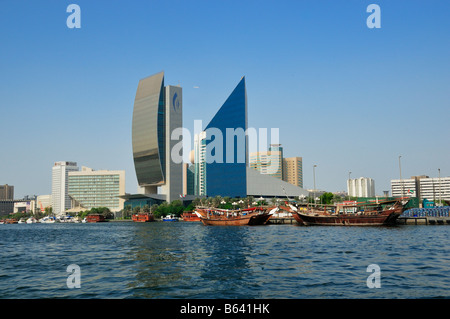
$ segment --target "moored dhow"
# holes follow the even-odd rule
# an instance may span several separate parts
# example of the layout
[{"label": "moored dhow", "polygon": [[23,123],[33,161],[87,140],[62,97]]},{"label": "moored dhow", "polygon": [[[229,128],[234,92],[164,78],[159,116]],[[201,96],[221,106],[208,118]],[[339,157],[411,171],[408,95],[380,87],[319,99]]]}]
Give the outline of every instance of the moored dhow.
[{"label": "moored dhow", "polygon": [[276,211],[278,210],[278,207],[253,207],[245,209],[232,210],[213,208],[204,208],[196,208],[195,213],[204,225],[223,226],[231,226],[254,225],[265,225]]},{"label": "moored dhow", "polygon": [[340,203],[329,205],[312,206],[308,205],[303,206],[301,205],[296,206],[289,204],[290,210],[294,218],[299,224],[306,225],[337,226],[372,226],[391,225],[395,224],[398,218],[403,212],[408,201],[401,199],[363,203],[358,203],[346,204]]}]

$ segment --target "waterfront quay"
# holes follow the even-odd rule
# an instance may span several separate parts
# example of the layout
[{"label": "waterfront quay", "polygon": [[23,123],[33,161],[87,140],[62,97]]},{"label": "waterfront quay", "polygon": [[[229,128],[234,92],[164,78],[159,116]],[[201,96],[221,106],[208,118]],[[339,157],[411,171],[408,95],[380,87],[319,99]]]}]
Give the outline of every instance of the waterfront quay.
[{"label": "waterfront quay", "polygon": [[442,207],[414,208],[408,209],[398,218],[397,222],[398,224],[413,225],[450,225],[450,206],[444,206]]},{"label": "waterfront quay", "polygon": [[450,217],[431,217],[425,216],[427,217],[399,217],[397,221],[397,224],[406,225],[450,225]]}]

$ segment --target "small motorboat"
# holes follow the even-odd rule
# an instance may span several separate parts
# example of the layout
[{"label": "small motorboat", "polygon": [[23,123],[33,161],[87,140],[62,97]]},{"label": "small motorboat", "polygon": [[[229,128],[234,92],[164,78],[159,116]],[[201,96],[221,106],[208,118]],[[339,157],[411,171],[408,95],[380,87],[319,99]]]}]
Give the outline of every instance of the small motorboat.
[{"label": "small motorboat", "polygon": [[27,219],[26,222],[28,224],[38,223],[37,222],[37,220],[33,217],[31,217]]},{"label": "small motorboat", "polygon": [[179,218],[173,215],[168,215],[164,217],[163,216],[163,221],[179,221]]}]

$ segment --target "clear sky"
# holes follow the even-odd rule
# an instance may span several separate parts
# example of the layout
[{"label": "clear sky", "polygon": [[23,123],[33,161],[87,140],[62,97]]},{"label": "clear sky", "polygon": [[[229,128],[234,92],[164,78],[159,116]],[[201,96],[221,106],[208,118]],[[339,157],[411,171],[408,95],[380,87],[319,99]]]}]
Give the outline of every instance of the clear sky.
[{"label": "clear sky", "polygon": [[[126,171],[126,192],[135,193],[137,184],[132,157],[131,126],[134,99],[139,79],[164,70],[166,84],[183,86],[184,127],[193,130],[193,120],[202,120],[206,126],[242,77],[246,76],[249,126],[257,128],[280,128],[280,140],[286,157],[303,156],[304,188],[313,188],[313,165],[316,165],[316,188],[332,191],[346,190],[346,180],[350,171],[352,178],[364,176],[374,178],[377,194],[390,189],[390,180],[399,178],[399,154],[401,158],[403,178],[423,174],[436,177],[440,168],[442,176],[450,176],[449,108],[450,102],[450,1],[311,0],[296,1],[210,0],[101,1],[63,0],[32,1],[2,0],[0,6],[0,184],[15,185],[15,196],[51,194],[51,167],[55,161],[76,161],[80,167]],[[66,7],[73,2],[81,7],[81,29],[68,29]],[[381,29],[367,28],[367,5],[377,3],[381,9]]]}]

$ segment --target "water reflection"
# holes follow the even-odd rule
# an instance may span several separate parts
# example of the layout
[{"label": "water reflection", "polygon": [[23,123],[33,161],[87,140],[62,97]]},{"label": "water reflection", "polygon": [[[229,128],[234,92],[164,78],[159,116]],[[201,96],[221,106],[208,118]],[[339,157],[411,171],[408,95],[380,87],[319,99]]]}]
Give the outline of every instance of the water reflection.
[{"label": "water reflection", "polygon": [[247,258],[251,251],[251,247],[249,244],[249,227],[224,227],[205,227],[202,239],[206,254],[201,271],[201,277],[203,281],[209,283],[211,297],[218,294],[226,298],[248,298],[247,286],[248,278],[253,277],[253,272],[249,266]]},{"label": "water reflection", "polygon": [[136,264],[134,269],[136,273],[134,281],[129,284],[129,288],[133,290],[133,298],[214,298],[218,295],[236,298],[249,298],[243,289],[248,277],[253,275],[247,260],[247,255],[251,250],[248,241],[248,227],[207,227],[197,223],[149,223],[136,225],[135,240],[135,248],[131,255]]}]

